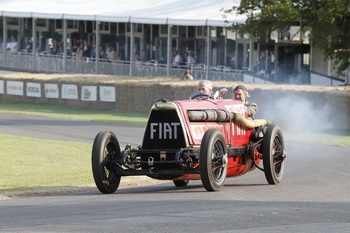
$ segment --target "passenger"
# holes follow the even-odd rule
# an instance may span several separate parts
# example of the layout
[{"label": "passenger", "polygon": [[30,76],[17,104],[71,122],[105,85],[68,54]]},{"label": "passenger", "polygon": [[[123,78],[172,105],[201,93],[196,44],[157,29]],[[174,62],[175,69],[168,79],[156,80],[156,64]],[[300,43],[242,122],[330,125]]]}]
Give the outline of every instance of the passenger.
[{"label": "passenger", "polygon": [[198,90],[201,94],[212,95],[213,95],[212,86],[212,82],[208,80],[201,80],[198,85]]},{"label": "passenger", "polygon": [[248,91],[246,87],[242,85],[238,85],[233,89],[234,99],[243,102],[244,104],[247,108],[248,115],[249,117],[254,119],[254,117],[258,110],[258,106],[256,103],[252,102],[248,102],[246,98],[250,97]]}]

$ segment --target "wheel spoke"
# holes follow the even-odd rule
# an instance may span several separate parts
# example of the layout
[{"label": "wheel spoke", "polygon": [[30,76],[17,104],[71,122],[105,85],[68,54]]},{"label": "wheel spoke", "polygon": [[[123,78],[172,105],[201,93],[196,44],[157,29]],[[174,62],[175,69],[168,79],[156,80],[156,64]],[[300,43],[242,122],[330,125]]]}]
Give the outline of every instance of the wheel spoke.
[{"label": "wheel spoke", "polygon": [[281,141],[281,139],[277,134],[275,138],[274,137],[274,141],[273,145],[274,151],[272,157],[273,155],[273,163],[274,169],[276,173],[276,175],[279,175],[284,160],[283,155],[283,145]]},{"label": "wheel spoke", "polygon": [[205,134],[202,141],[201,145],[200,156],[200,168],[201,179],[204,186],[207,191],[218,191],[223,187],[226,176],[227,169],[226,146],[225,139],[221,131],[217,129],[209,129]]},{"label": "wheel spoke", "polygon": [[112,167],[115,160],[114,156],[115,156],[116,147],[115,147],[113,143],[112,144],[111,142],[107,144],[104,150],[104,155],[105,155],[103,164],[103,168],[105,172],[105,176],[104,179],[110,183],[112,184],[117,182],[117,178],[115,173],[111,167]]},{"label": "wheel spoke", "polygon": [[213,178],[216,180],[220,180],[223,174],[224,169],[223,158],[224,150],[223,152],[223,147],[221,143],[217,141],[214,146],[213,148],[212,159],[212,164]]}]

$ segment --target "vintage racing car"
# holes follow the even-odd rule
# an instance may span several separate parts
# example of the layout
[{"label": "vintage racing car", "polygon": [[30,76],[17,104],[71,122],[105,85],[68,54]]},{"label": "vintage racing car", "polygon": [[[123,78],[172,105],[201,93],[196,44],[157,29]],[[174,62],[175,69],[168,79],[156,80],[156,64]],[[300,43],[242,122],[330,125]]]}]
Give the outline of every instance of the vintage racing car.
[{"label": "vintage racing car", "polygon": [[249,119],[246,108],[242,102],[230,99],[224,99],[220,96],[226,93],[222,91],[214,97],[201,94],[194,96],[191,100],[171,101],[163,99],[153,104],[145,131],[142,144],[136,148],[127,145],[121,150],[118,140],[113,132],[107,131],[98,133],[94,140],[92,152],[92,170],[95,183],[101,193],[114,193],[118,188],[122,176],[130,176],[145,175],[152,178],[162,180],[172,180],[177,187],[185,187],[190,180],[201,180],[204,187],[207,191],[219,191],[223,186],[226,178],[242,175],[257,168],[263,171],[269,184],[278,184],[282,179],[286,154],[283,136],[279,127],[264,119]]}]

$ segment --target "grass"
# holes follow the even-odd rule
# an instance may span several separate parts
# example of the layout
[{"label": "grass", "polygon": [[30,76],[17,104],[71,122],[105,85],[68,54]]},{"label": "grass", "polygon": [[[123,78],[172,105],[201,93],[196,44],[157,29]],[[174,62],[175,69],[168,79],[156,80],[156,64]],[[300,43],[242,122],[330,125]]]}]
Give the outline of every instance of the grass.
[{"label": "grass", "polygon": [[71,142],[64,142],[38,139],[23,137],[4,135],[0,134],[0,149],[1,153],[0,176],[0,195],[7,196],[16,196],[46,190],[49,188],[72,186],[77,186],[93,184],[93,180],[91,170],[91,145],[87,143]]},{"label": "grass", "polygon": [[40,104],[24,103],[16,103],[0,102],[0,113],[8,113],[26,115],[40,116],[49,117],[69,119],[87,121],[94,121],[115,124],[119,124],[144,127],[148,118],[148,113],[131,113],[112,111],[91,110],[85,109],[81,109],[59,105]]},{"label": "grass", "polygon": [[[0,135],[0,196],[7,197],[52,193],[67,192],[76,189],[81,190],[81,186],[88,187],[94,185],[91,169],[91,151],[92,145],[87,143],[54,141],[5,135]],[[148,114],[142,113],[129,113],[110,111],[80,109],[58,105],[0,102],[0,113],[7,113],[60,118],[88,121],[93,121],[116,124],[144,127],[148,118]]]},{"label": "grass", "polygon": [[301,143],[312,144],[330,145],[333,146],[350,146],[350,131],[334,131],[336,132],[324,133],[320,133],[316,134],[316,133],[294,134],[286,134],[285,136],[285,140],[297,142]]}]

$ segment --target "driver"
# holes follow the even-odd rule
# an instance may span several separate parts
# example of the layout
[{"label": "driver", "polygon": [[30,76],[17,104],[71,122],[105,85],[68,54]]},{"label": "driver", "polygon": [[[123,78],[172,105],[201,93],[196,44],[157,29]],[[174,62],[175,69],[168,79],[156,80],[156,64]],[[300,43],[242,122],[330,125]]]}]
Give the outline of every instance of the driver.
[{"label": "driver", "polygon": [[211,95],[209,96],[213,95],[212,86],[212,82],[208,80],[201,80],[198,85],[198,91],[202,94]]},{"label": "driver", "polygon": [[243,102],[244,104],[247,108],[248,115],[249,117],[254,119],[254,117],[258,110],[258,106],[256,103],[252,102],[248,102],[246,98],[250,97],[248,91],[246,87],[242,85],[238,85],[233,89],[234,99]]}]

